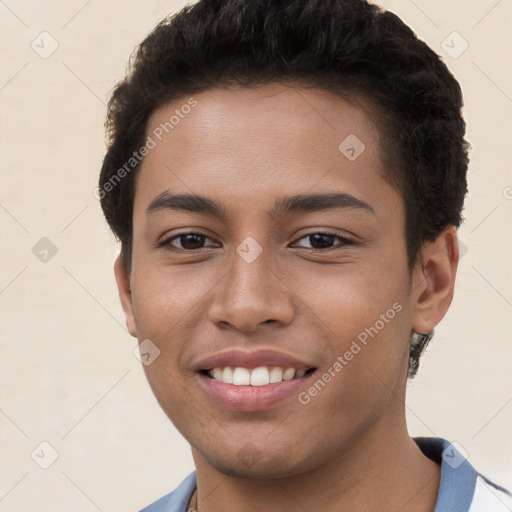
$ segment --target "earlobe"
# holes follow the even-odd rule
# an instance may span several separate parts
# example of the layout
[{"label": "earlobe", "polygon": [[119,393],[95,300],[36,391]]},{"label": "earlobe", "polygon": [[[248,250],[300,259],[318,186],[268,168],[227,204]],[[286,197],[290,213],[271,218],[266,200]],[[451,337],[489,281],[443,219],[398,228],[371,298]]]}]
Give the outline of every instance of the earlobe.
[{"label": "earlobe", "polygon": [[125,314],[126,324],[129,332],[132,336],[137,337],[136,329],[133,312],[132,297],[130,285],[130,280],[127,274],[121,255],[119,253],[115,260],[114,267],[114,271],[118,289],[119,295],[123,310]]},{"label": "earlobe", "polygon": [[425,245],[422,249],[422,260],[415,269],[414,284],[412,295],[414,302],[413,329],[419,333],[428,333],[440,322],[445,315],[452,301],[459,256],[457,234],[455,226],[449,226],[438,236],[436,240]]}]

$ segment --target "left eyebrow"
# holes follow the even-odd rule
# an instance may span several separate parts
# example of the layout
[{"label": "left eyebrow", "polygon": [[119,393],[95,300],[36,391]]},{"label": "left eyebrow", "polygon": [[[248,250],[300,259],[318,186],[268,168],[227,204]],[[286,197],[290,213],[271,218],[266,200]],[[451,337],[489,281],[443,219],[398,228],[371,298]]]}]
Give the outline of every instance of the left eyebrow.
[{"label": "left eyebrow", "polygon": [[[301,194],[279,198],[268,213],[269,217],[281,217],[293,212],[298,213],[324,211],[334,209],[360,209],[376,215],[374,209],[367,203],[347,193],[339,192],[335,193]],[[166,209],[204,214],[219,218],[226,218],[226,212],[223,205],[209,198],[196,194],[173,194],[169,191],[164,191],[151,201],[145,212],[149,214]]]},{"label": "left eyebrow", "polygon": [[283,216],[292,212],[315,212],[341,208],[342,209],[361,209],[369,212],[375,215],[375,211],[369,204],[354,196],[343,192],[336,192],[338,193],[300,194],[281,198],[277,200],[273,208],[268,214],[272,217]]}]

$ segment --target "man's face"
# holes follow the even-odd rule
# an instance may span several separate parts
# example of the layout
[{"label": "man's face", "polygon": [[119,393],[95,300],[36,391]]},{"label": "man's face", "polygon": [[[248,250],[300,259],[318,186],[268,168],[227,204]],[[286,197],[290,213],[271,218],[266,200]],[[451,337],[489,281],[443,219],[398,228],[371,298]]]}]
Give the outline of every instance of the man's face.
[{"label": "man's face", "polygon": [[[297,475],[327,463],[372,433],[374,437],[389,434],[402,417],[411,328],[411,286],[404,235],[404,206],[399,193],[385,180],[377,132],[364,111],[325,91],[271,85],[254,89],[212,89],[194,96],[195,106],[186,98],[163,105],[150,119],[146,132],[156,144],[148,153],[137,178],[133,222],[133,258],[130,278],[132,317],[129,330],[141,341],[149,339],[161,353],[144,371],[162,408],[193,448],[195,457],[225,472],[254,477]],[[309,207],[273,210],[291,195],[344,194],[338,207],[321,209]],[[196,194],[222,205],[224,216],[178,208],[171,208],[173,194]],[[230,384],[228,367],[240,367],[236,378],[243,382],[255,367],[262,367],[252,386]],[[279,370],[295,369],[294,379],[264,384],[267,379],[279,380]]]}]

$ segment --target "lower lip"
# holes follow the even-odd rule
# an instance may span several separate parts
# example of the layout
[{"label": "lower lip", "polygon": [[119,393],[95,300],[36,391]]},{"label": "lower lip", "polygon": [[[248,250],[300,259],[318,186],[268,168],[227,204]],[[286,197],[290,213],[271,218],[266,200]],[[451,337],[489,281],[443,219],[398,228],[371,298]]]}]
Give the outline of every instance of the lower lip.
[{"label": "lower lip", "polygon": [[202,374],[198,374],[200,384],[212,398],[225,407],[235,410],[242,411],[257,411],[269,408],[294,394],[298,394],[298,390],[302,387],[312,374],[303,377],[266,385],[262,386],[240,386],[221,382]]}]

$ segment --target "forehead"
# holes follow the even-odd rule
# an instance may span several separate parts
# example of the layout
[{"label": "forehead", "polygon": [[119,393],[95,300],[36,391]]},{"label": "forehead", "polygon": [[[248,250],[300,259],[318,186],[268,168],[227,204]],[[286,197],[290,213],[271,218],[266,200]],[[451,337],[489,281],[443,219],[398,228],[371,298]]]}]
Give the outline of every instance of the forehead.
[{"label": "forehead", "polygon": [[185,96],[162,105],[154,112],[147,124],[146,137],[151,139],[153,147],[144,158],[137,180],[136,203],[148,205],[155,196],[170,189],[218,197],[224,195],[253,202],[255,197],[263,198],[274,192],[279,195],[304,192],[313,188],[328,190],[341,187],[346,193],[370,194],[377,184],[383,185],[384,165],[380,157],[379,133],[363,102],[350,101],[322,89],[285,86],[281,84],[270,84],[251,88],[235,87],[210,89],[191,96]]}]

